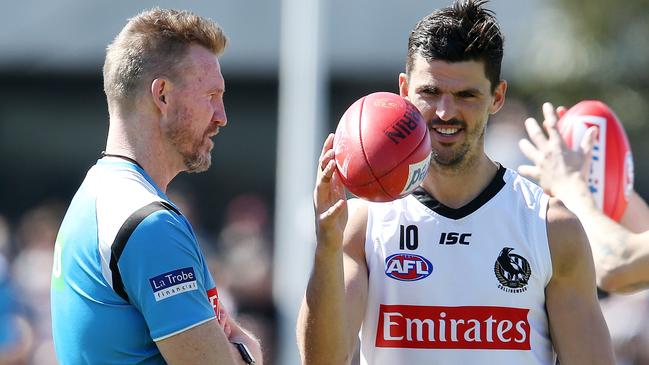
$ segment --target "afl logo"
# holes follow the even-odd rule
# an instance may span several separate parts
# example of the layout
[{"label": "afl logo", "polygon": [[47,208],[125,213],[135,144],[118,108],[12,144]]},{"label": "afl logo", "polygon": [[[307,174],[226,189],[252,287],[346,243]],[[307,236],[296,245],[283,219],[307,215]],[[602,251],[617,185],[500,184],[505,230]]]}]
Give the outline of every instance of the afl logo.
[{"label": "afl logo", "polygon": [[393,279],[403,281],[415,281],[423,279],[429,276],[433,272],[433,267],[430,261],[420,255],[396,253],[386,258],[386,275]]},{"label": "afl logo", "polygon": [[514,249],[509,247],[505,247],[501,251],[495,263],[494,270],[496,277],[500,283],[499,288],[507,292],[517,293],[522,292],[527,290],[528,281],[531,275],[531,268],[528,261],[523,257],[517,254],[511,253]]}]

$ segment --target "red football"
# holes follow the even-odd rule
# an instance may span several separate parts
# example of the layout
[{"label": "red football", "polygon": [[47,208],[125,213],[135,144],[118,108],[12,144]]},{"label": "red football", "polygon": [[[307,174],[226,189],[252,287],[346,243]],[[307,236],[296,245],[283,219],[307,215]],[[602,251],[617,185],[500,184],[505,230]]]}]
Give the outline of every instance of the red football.
[{"label": "red football", "polygon": [[370,201],[381,202],[391,201],[408,195],[422,182],[427,173],[431,156],[431,142],[426,122],[415,106],[397,94],[385,92],[376,92],[361,98],[351,105],[343,115],[337,127],[334,140],[334,152],[338,173],[347,189],[357,196]]},{"label": "red football", "polygon": [[629,142],[623,127],[616,115],[607,105],[599,101],[587,100],[580,102],[568,110],[558,123],[559,131],[569,147],[574,150],[578,149],[583,136],[588,128],[594,126],[598,129],[596,142],[594,147],[588,179],[589,188],[599,208],[613,220],[619,221],[624,213],[633,189],[634,172],[632,155]]}]

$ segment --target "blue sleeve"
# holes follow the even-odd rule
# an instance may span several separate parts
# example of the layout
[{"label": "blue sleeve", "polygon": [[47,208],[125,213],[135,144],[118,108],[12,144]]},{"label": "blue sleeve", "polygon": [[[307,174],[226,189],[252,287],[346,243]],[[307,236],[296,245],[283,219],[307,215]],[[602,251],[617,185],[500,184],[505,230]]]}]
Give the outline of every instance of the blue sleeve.
[{"label": "blue sleeve", "polygon": [[14,309],[11,300],[13,295],[7,282],[0,278],[0,351],[1,353],[3,348],[8,347],[12,344],[15,338],[15,328],[13,328],[12,323],[14,313]]},{"label": "blue sleeve", "polygon": [[3,348],[11,346],[18,339],[16,326],[15,328],[14,317],[20,312],[15,290],[13,286],[8,272],[9,268],[7,262],[1,254],[0,256],[0,351],[1,353]]},{"label": "blue sleeve", "polygon": [[151,337],[155,340],[159,340],[192,327],[215,317],[215,311],[208,297],[208,292],[214,288],[214,283],[195,238],[184,218],[166,210],[162,210],[153,213],[142,221],[133,232],[124,249],[118,263],[125,290],[132,304],[142,313],[149,328]]}]

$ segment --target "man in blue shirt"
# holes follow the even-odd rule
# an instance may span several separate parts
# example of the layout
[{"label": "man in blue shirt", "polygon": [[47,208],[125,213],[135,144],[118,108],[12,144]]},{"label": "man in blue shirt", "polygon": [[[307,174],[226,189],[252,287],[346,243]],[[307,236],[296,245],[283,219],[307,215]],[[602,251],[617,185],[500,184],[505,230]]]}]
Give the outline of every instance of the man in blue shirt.
[{"label": "man in blue shirt", "polygon": [[165,194],[168,184],[180,171],[198,172],[207,170],[211,162],[212,138],[227,122],[223,101],[225,86],[218,59],[226,44],[226,38],[219,27],[211,21],[185,11],[153,9],[133,17],[108,47],[103,71],[110,118],[106,151],[96,165],[91,168],[69,207],[56,240],[52,284],[53,335],[58,358],[62,364],[245,364],[262,363],[259,342],[224,314],[218,303],[218,293],[191,225]]}]

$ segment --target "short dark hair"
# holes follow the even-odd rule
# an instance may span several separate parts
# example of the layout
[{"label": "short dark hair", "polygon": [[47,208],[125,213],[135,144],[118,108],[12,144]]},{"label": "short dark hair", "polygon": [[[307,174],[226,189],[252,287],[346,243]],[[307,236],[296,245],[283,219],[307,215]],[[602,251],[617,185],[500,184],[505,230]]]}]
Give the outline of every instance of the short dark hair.
[{"label": "short dark hair", "polygon": [[504,40],[498,23],[493,12],[483,7],[487,0],[456,0],[452,6],[437,10],[420,20],[412,30],[409,37],[406,72],[409,76],[413,66],[415,56],[422,56],[426,61],[439,60],[449,62],[474,61],[480,61],[484,63],[485,74],[491,83],[491,91],[494,91],[500,80],[501,65],[503,54],[503,46]]}]

